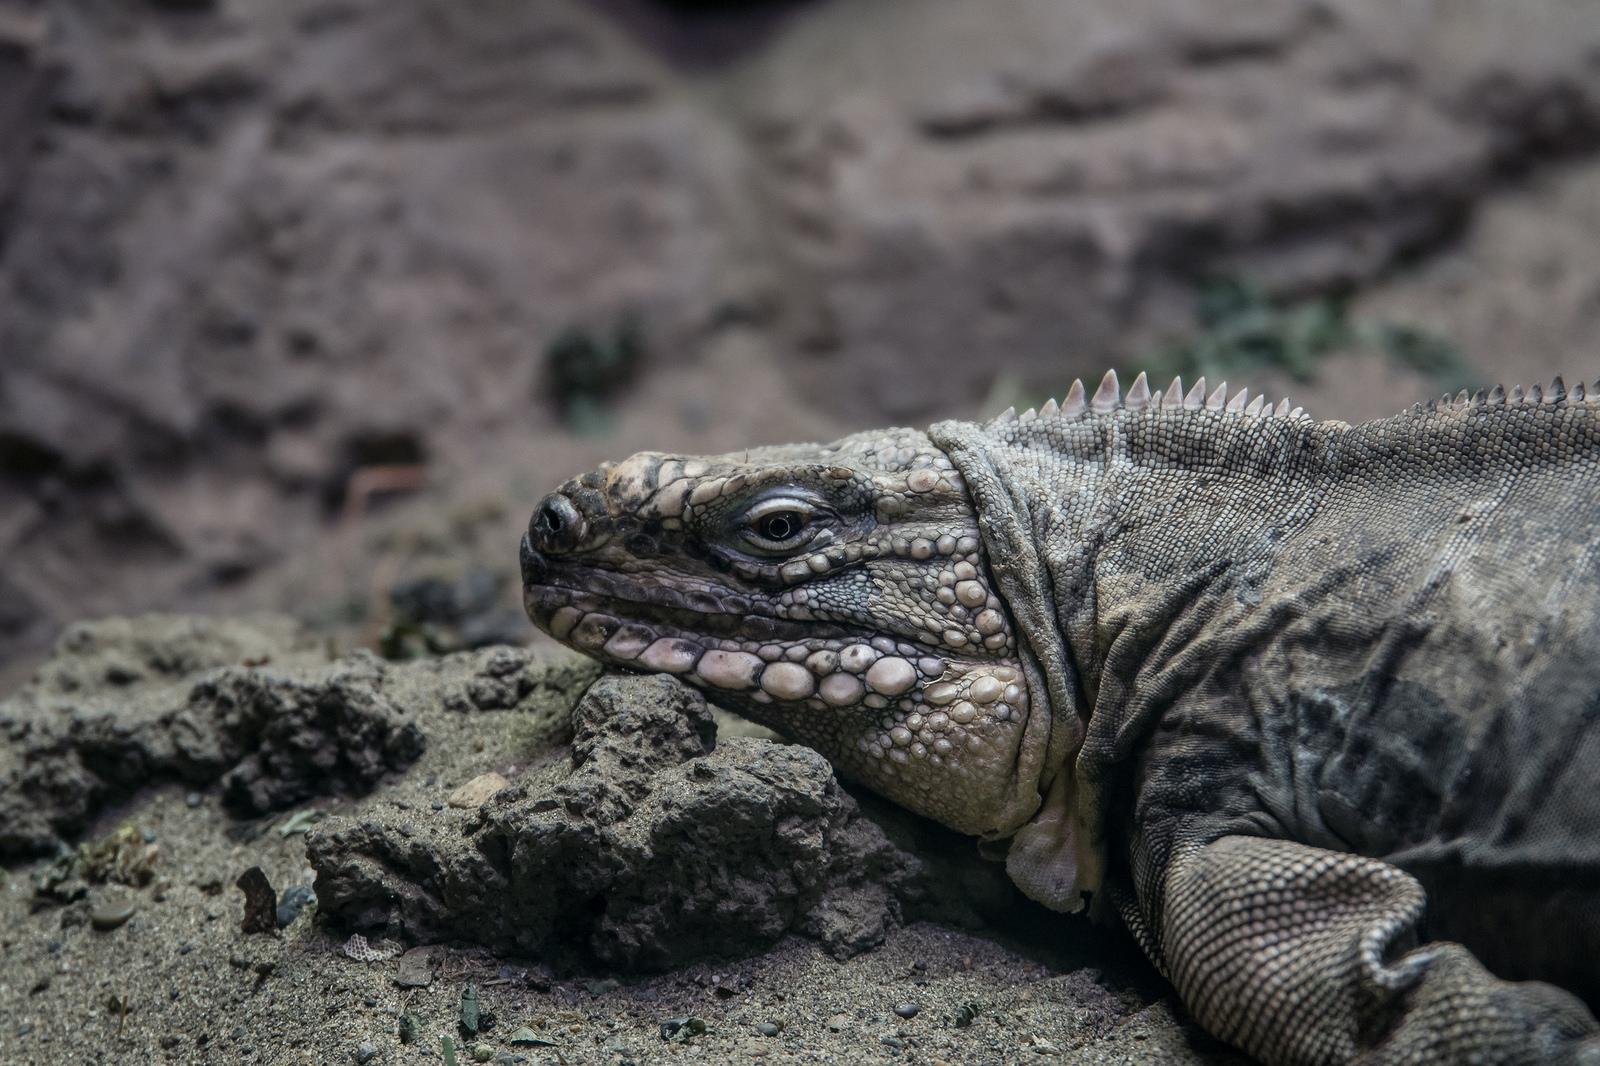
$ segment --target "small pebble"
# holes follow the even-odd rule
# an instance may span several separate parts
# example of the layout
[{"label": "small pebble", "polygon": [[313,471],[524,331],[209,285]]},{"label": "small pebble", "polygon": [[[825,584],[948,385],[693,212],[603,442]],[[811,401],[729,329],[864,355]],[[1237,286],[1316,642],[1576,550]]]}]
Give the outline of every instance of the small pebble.
[{"label": "small pebble", "polygon": [[507,1042],[514,1046],[554,1046],[554,1042],[543,1038],[526,1026],[518,1028],[511,1033]]},{"label": "small pebble", "polygon": [[309,885],[298,884],[289,887],[284,891],[277,904],[275,918],[279,928],[285,928],[294,922],[305,906],[315,900],[315,893]]},{"label": "small pebble", "polygon": [[203,796],[197,790],[186,793],[185,800],[186,805],[190,808],[197,808],[201,806],[203,802]]},{"label": "small pebble", "polygon": [[364,1041],[357,1048],[354,1053],[355,1061],[359,1064],[364,1064],[369,1062],[377,1055],[377,1050],[371,1042]]},{"label": "small pebble", "polygon": [[900,1017],[906,1019],[910,1019],[916,1017],[920,1010],[919,1004],[912,1002],[906,1002],[900,1004],[894,1008],[894,1013]]},{"label": "small pebble", "polygon": [[495,1050],[491,1045],[479,1043],[472,1048],[472,1056],[475,1062],[489,1062],[494,1058]]},{"label": "small pebble", "polygon": [[130,919],[136,911],[136,905],[130,901],[117,899],[107,899],[96,904],[90,914],[90,921],[95,929],[105,931],[116,929]]},{"label": "small pebble", "polygon": [[703,1019],[693,1016],[682,1017],[665,1019],[660,1023],[659,1030],[662,1039],[683,1042],[687,1041],[689,1037],[702,1034],[708,1029]]},{"label": "small pebble", "polygon": [[474,810],[486,803],[494,794],[509,786],[509,781],[499,773],[489,772],[474,778],[451,792],[446,798],[449,805],[457,808]]},{"label": "small pebble", "polygon": [[755,1027],[757,1032],[761,1035],[767,1037],[773,1037],[777,1036],[781,1033],[783,1026],[770,1022],[760,1022]]}]

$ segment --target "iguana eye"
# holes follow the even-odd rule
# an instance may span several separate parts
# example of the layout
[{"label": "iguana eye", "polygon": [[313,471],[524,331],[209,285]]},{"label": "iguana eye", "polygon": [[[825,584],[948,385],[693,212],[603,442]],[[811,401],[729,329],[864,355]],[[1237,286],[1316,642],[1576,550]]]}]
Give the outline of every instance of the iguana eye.
[{"label": "iguana eye", "polygon": [[798,511],[783,511],[763,516],[757,523],[757,532],[764,538],[774,541],[785,541],[798,534],[803,524],[803,518]]},{"label": "iguana eye", "polygon": [[810,504],[800,500],[789,498],[763,500],[745,514],[743,534],[746,540],[758,548],[768,551],[785,551],[794,549],[809,541],[813,533],[811,526],[815,510]]}]

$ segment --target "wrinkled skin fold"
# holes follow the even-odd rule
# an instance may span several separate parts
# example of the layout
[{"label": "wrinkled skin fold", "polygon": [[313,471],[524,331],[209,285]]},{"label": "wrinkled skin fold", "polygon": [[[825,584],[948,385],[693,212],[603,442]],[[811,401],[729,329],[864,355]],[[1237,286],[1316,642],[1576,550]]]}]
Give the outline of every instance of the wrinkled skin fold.
[{"label": "wrinkled skin fold", "polygon": [[1025,891],[1054,908],[1120,915],[1204,1026],[1269,1063],[1591,1062],[1600,1054],[1600,785],[1600,408],[1580,386],[1467,395],[1355,428],[1199,385],[1152,395],[1141,375],[1124,397],[1111,374],[1091,400],[1081,387],[1037,413],[704,458],[645,453],[568,482],[536,508],[522,556],[528,614],[555,637],[615,665],[675,673],[723,705],[821,751],[844,774],[931,818],[1009,846],[1008,871]]}]

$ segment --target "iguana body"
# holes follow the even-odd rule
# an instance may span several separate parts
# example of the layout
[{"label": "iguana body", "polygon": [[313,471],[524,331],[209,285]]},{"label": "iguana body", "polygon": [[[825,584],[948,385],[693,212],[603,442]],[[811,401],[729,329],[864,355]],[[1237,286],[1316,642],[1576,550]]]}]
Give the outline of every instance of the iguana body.
[{"label": "iguana body", "polygon": [[1061,910],[1112,903],[1203,1025],[1270,1063],[1600,1061],[1600,1028],[1578,997],[1600,1004],[1600,406],[1577,389],[1479,394],[1355,428],[1175,386],[1152,396],[1141,377],[1123,398],[1111,374],[1090,402],[1077,385],[1064,404],[980,425],[956,422],[704,459],[643,454],[569,483],[537,510],[522,554],[530,617],[561,639],[616,664],[678,673],[727,706],[824,752],[845,774],[958,829],[1009,843],[1008,869],[1027,893]]}]

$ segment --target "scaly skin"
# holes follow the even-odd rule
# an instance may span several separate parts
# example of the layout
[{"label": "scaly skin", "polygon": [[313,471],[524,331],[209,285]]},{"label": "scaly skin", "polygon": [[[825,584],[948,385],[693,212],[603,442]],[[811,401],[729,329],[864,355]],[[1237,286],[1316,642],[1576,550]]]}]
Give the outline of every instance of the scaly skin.
[{"label": "scaly skin", "polygon": [[[1600,1061],[1600,1027],[1573,991],[1600,1000],[1600,420],[1583,388],[1481,393],[1356,428],[1180,385],[1153,396],[1141,375],[1124,399],[1110,374],[1090,401],[1081,387],[1037,413],[701,459],[646,453],[568,483],[537,509],[522,554],[529,616],[559,639],[615,665],[674,672],[723,704],[823,752],[845,773],[912,809],[993,841],[1009,837],[1008,872],[1029,895],[1059,909],[1119,913],[1204,1026],[1272,1064]],[[1414,947],[1426,908],[1435,942]]]},{"label": "scaly skin", "polygon": [[[838,769],[894,800],[967,833],[1005,836],[1032,812],[1047,739],[1028,713],[1029,697],[1008,619],[989,582],[989,570],[961,478],[922,432],[896,430],[852,437],[824,447],[766,448],[702,459],[644,453],[566,483],[536,514],[531,535],[542,551],[524,545],[525,603],[533,622],[572,646],[613,665],[672,673],[705,690],[715,702],[822,752]],[[794,537],[782,544],[762,539],[751,523],[802,515]]]}]

